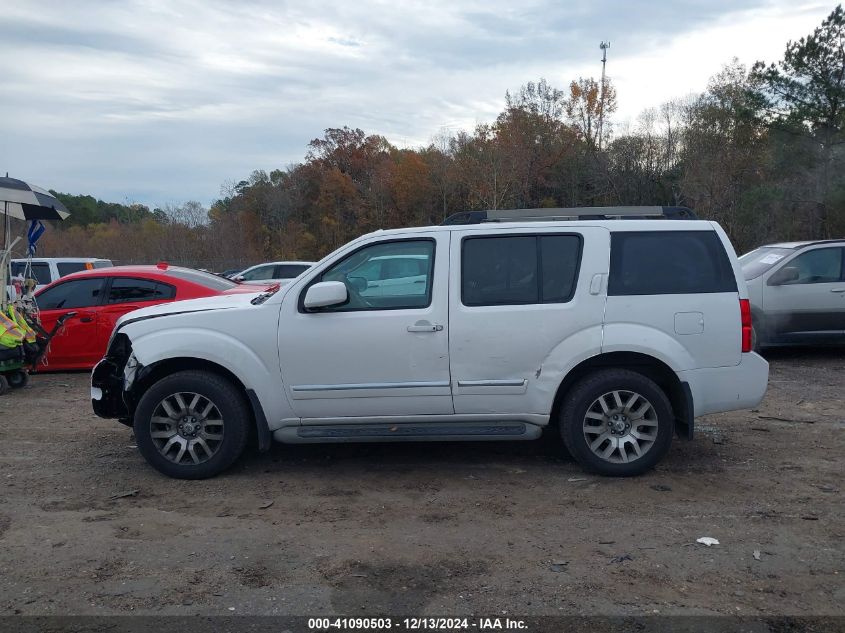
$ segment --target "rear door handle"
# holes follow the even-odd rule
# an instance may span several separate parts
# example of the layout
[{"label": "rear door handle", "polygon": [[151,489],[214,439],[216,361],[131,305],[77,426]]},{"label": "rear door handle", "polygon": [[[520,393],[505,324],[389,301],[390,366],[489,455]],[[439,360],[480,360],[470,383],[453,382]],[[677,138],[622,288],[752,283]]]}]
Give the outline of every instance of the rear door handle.
[{"label": "rear door handle", "polygon": [[830,292],[837,293],[845,293],[845,288],[833,288],[835,289],[831,289]]},{"label": "rear door handle", "polygon": [[93,317],[89,316],[84,316],[80,318],[80,322],[84,323],[88,323],[93,321],[94,320]]},{"label": "rear door handle", "polygon": [[413,325],[407,327],[407,332],[438,332],[443,330],[443,325],[437,324],[432,324],[426,321],[419,321]]}]

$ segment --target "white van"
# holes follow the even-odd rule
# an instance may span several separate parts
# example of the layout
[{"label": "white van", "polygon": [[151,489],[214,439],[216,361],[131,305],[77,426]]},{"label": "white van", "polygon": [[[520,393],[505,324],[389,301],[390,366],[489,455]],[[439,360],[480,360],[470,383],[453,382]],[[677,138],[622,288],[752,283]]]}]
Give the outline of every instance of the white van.
[{"label": "white van", "polygon": [[[86,270],[109,267],[113,266],[112,261],[107,259],[72,257],[48,257],[43,258],[32,258],[31,263],[31,272],[28,277],[37,279],[36,291],[56,280],[69,274]],[[11,259],[11,278],[22,277],[26,274],[27,259]]]}]

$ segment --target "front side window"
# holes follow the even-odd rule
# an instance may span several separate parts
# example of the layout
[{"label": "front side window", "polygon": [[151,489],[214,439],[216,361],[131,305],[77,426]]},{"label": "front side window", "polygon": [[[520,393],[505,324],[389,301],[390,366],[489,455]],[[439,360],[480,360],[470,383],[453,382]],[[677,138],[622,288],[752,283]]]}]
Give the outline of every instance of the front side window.
[{"label": "front side window", "polygon": [[[346,285],[349,299],[346,304],[325,309],[331,311],[401,309],[424,308],[430,306],[435,247],[432,239],[385,242],[371,245],[360,249],[331,267],[319,277],[317,281],[340,281]],[[391,276],[391,262],[409,259],[414,261],[413,267],[403,269],[409,275],[401,276]]]},{"label": "front side window", "polygon": [[581,253],[581,237],[576,235],[517,235],[519,236],[466,238],[462,245],[462,303],[468,306],[512,305],[546,303],[561,303],[569,301],[574,293]]},{"label": "front side window", "polygon": [[800,255],[786,265],[798,269],[798,279],[787,283],[791,285],[796,284],[832,283],[839,282],[842,277],[842,248],[820,248]]},{"label": "front side window", "polygon": [[128,278],[113,278],[106,303],[113,304],[146,301],[163,301],[173,298],[175,293],[172,286],[151,280]]},{"label": "front side window", "polygon": [[714,231],[617,231],[612,233],[608,295],[645,295],[738,292],[733,269],[719,237]]},{"label": "front side window", "polygon": [[379,259],[371,260],[360,266],[356,270],[356,276],[359,276],[365,279],[369,282],[375,282],[384,278],[382,271],[383,267],[383,260]]},{"label": "front side window", "polygon": [[101,301],[104,278],[91,278],[89,279],[81,279],[64,282],[52,287],[37,295],[38,306],[43,310],[80,308],[98,305]]},{"label": "front side window", "polygon": [[399,257],[386,258],[384,261],[384,270],[383,275],[385,279],[398,279],[420,275],[424,275],[427,266],[427,262],[425,258],[421,256],[403,256]]}]

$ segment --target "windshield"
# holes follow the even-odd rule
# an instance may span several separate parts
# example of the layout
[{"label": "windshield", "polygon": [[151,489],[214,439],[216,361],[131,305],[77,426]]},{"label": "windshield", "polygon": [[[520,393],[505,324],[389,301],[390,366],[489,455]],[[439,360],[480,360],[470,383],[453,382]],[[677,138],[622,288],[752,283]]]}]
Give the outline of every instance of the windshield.
[{"label": "windshield", "polygon": [[192,269],[180,268],[167,268],[166,273],[180,279],[194,283],[215,290],[227,290],[238,286],[237,282],[212,274]]},{"label": "windshield", "polygon": [[747,281],[758,277],[770,269],[776,264],[796,251],[790,248],[762,247],[749,252],[738,259],[742,268],[745,280]]}]

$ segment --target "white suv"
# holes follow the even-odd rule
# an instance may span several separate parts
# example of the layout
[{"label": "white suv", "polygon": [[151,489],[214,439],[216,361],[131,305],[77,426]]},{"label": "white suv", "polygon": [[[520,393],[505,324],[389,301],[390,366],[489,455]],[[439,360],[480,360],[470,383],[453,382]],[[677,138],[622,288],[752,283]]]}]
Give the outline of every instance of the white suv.
[{"label": "white suv", "polygon": [[[757,406],[767,388],[768,364],[751,350],[751,318],[745,282],[735,254],[722,228],[710,221],[665,219],[692,215],[663,207],[479,211],[457,218],[469,224],[378,231],[359,238],[332,253],[287,286],[262,293],[182,301],[132,312],[118,321],[106,355],[91,374],[94,412],[133,425],[140,452],[159,471],[178,478],[205,478],[223,471],[242,454],[250,428],[256,428],[259,448],[268,449],[271,439],[289,443],[460,440],[524,440],[538,438],[547,426],[557,427],[567,448],[585,468],[607,475],[635,475],[651,467],[667,453],[673,434],[691,439],[695,416]],[[366,295],[358,277],[351,282],[346,274],[380,258],[425,260],[422,282],[395,294]]]}]

